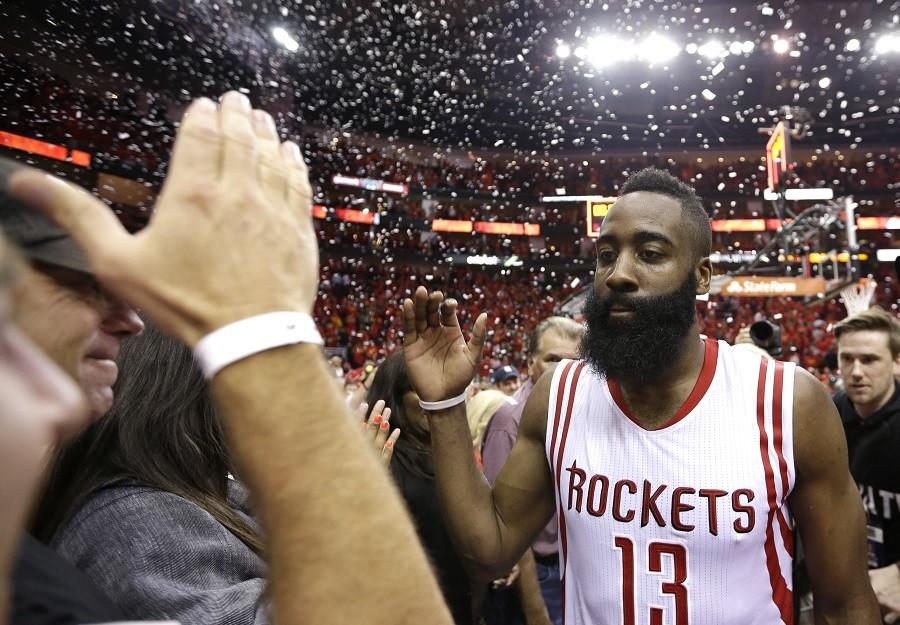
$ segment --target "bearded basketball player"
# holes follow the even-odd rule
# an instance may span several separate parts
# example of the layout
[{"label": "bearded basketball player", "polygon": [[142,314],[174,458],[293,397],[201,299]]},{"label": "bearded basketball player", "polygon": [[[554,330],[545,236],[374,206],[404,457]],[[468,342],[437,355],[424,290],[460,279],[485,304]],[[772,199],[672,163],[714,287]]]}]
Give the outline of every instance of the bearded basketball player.
[{"label": "bearded basketball player", "polygon": [[580,361],[563,361],[541,378],[525,405],[518,441],[492,489],[475,465],[462,397],[479,364],[486,330],[486,315],[476,318],[471,342],[465,343],[456,314],[457,302],[421,288],[403,304],[405,360],[410,379],[428,415],[441,503],[461,556],[487,580],[506,574],[557,510],[566,625],[789,625],[793,622],[791,576],[794,527],[798,528],[807,553],[818,624],[875,625],[882,621],[867,575],[865,524],[861,501],[848,470],[847,451],[840,420],[824,387],[803,369],[730,348],[727,343],[700,338],[694,296],[709,291],[711,235],[709,221],[694,190],[661,170],[648,169],[631,176],[604,220],[598,239],[595,281],[585,309],[587,325]]}]

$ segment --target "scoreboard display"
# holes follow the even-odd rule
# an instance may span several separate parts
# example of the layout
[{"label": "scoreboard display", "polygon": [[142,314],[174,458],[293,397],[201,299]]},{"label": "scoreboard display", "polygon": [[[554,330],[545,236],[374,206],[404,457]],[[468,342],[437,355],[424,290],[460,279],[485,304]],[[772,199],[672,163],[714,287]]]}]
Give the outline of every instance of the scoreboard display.
[{"label": "scoreboard display", "polygon": [[586,200],[586,214],[587,236],[594,238],[598,237],[603,218],[605,217],[609,209],[617,198],[613,197],[597,197]]}]

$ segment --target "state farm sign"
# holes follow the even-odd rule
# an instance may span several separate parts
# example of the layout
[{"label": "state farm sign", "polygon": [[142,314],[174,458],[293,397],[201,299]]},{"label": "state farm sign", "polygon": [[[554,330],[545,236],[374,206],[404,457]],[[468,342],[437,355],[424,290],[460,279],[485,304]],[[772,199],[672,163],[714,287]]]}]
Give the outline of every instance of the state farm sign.
[{"label": "state farm sign", "polygon": [[745,297],[811,296],[824,294],[826,290],[826,284],[824,278],[803,278],[744,276],[735,276],[722,285],[721,293],[726,296]]}]

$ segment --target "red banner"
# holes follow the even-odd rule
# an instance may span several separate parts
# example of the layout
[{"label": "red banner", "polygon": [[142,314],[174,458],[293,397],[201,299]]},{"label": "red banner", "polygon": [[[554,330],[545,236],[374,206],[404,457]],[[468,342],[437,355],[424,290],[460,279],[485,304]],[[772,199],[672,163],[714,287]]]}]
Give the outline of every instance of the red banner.
[{"label": "red banner", "polygon": [[91,155],[84,151],[74,150],[70,153],[68,149],[62,146],[0,130],[0,146],[23,151],[31,154],[65,162],[69,162],[82,167],[90,167]]},{"label": "red banner", "polygon": [[527,224],[504,222],[475,222],[474,226],[474,230],[481,233],[497,235],[520,236],[540,236],[540,226],[537,224]]},{"label": "red banner", "polygon": [[432,231],[437,232],[464,233],[472,232],[473,226],[471,221],[463,220],[457,220],[435,219],[432,223]]}]

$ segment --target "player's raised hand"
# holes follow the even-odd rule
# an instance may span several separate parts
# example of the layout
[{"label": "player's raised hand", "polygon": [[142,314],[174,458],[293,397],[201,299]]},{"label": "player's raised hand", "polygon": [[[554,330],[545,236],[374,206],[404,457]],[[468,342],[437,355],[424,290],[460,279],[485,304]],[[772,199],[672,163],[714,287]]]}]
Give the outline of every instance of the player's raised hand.
[{"label": "player's raised hand", "polygon": [[473,326],[471,339],[467,344],[461,330],[457,316],[458,303],[453,299],[445,300],[440,290],[429,294],[426,288],[419,286],[412,298],[403,301],[404,357],[407,371],[411,384],[422,401],[432,402],[445,400],[459,395],[464,392],[474,376],[480,361],[486,333],[486,314],[479,315]]},{"label": "player's raised hand", "polygon": [[11,175],[8,190],[57,221],[83,248],[99,280],[111,291],[147,313],[159,326],[193,346],[202,336],[233,321],[272,311],[311,312],[317,291],[318,250],[311,218],[311,189],[299,147],[289,141],[281,145],[273,119],[263,111],[253,110],[248,99],[239,92],[228,92],[219,103],[200,98],[189,107],[179,128],[168,175],[148,226],[138,234],[130,236],[107,206],[83,189],[27,167]]}]

